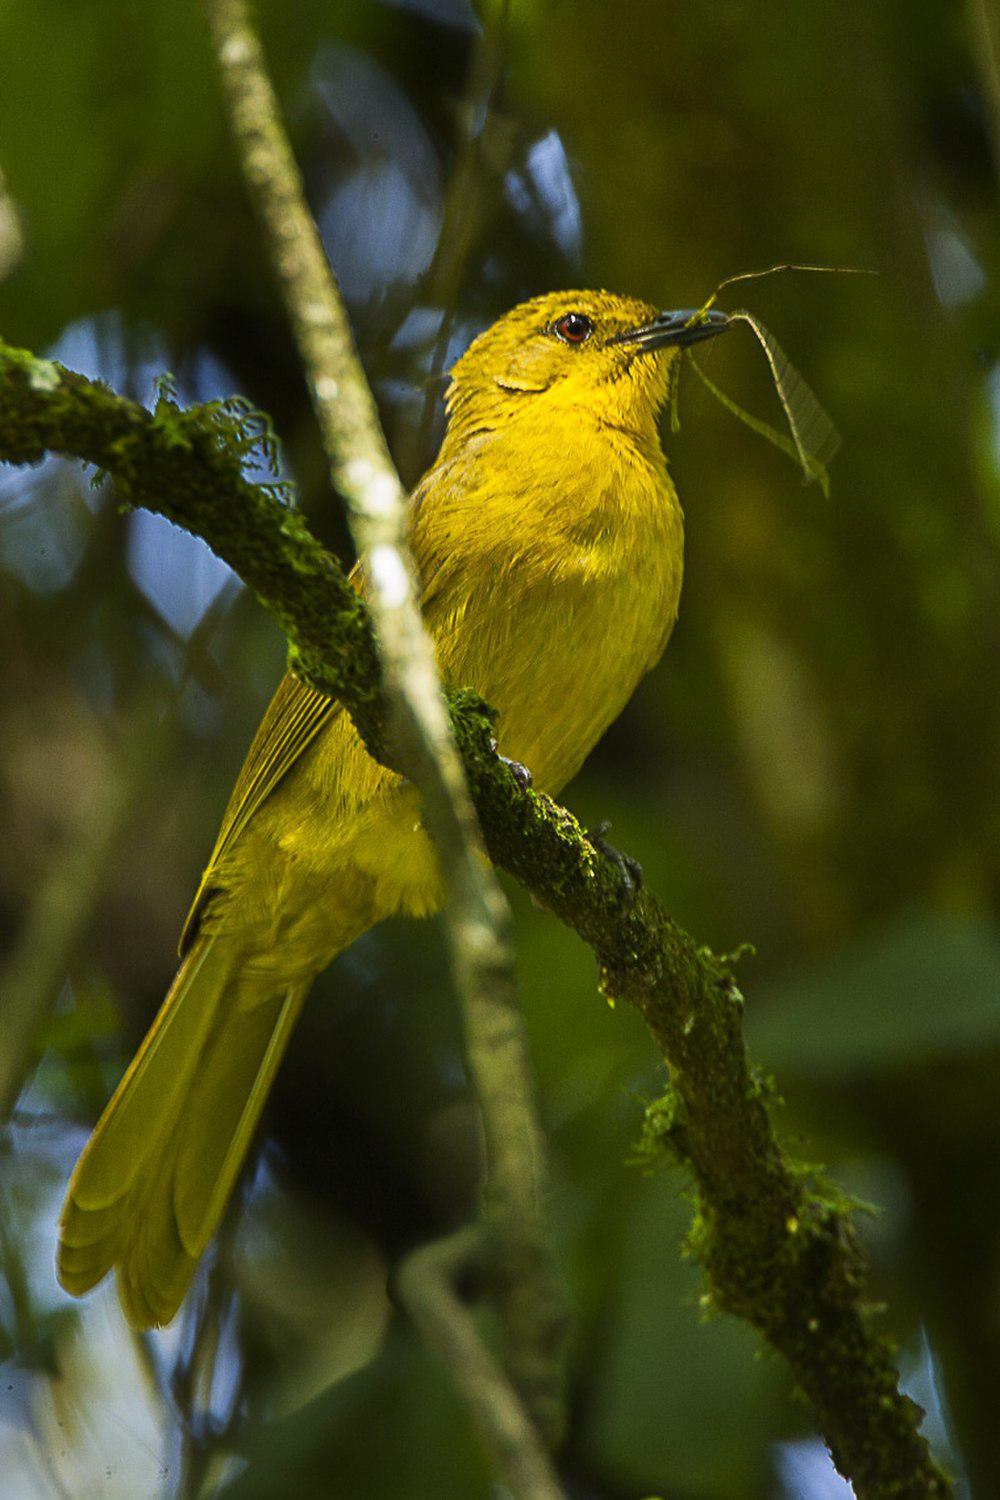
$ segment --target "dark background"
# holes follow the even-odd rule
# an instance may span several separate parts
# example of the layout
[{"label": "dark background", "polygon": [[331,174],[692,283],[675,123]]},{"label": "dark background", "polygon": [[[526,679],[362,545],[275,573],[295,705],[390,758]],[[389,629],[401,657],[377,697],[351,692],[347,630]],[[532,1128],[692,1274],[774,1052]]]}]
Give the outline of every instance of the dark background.
[{"label": "dark background", "polygon": [[[272,4],[262,6],[263,36],[313,203],[405,478],[422,472],[440,434],[441,371],[476,331],[522,297],[555,287],[606,286],[670,307],[700,304],[723,276],[789,259],[874,268],[877,278],[786,275],[733,290],[774,332],[842,429],[829,502],[781,455],[726,413],[688,373],[669,452],[689,523],[681,618],[668,652],[566,796],[585,823],[607,818],[679,921],[716,948],[757,945],[741,966],[752,1048],[785,1097],[777,1122],[788,1144],[880,1210],[862,1226],[905,1378],[965,1496],[1000,1495],[999,806],[1000,456],[997,21],[989,2],[714,0],[490,4],[476,16],[465,0]],[[52,461],[29,473],[0,470],[0,993],[41,1018],[29,1051],[0,1029],[0,1065],[19,1104],[1,1146],[0,1461],[7,1496],[304,1495],[460,1500],[489,1493],[484,1455],[449,1384],[386,1299],[386,1273],[405,1248],[460,1221],[472,1200],[477,1145],[437,925],[398,922],[363,940],[318,983],[279,1079],[246,1214],[231,1216],[212,1272],[174,1331],[133,1340],[107,1287],[81,1307],[59,1293],[52,1268],[55,1215],[72,1159],[170,982],[176,936],[244,751],[283,664],[274,625],[202,546],[149,515],[124,517],[78,466]],[[310,523],[346,557],[349,551],[301,378],[226,133],[203,20],[192,0],[12,0],[0,10],[0,333],[147,400],[166,369],[186,401],[242,392],[272,414]],[[680,1256],[690,1210],[680,1174],[647,1175],[633,1161],[645,1102],[663,1088],[659,1063],[638,1017],[602,1002],[588,950],[512,888],[522,989],[553,1155],[559,1246],[576,1305],[565,1482],[574,1497],[822,1500],[843,1494],[784,1366],[736,1322],[700,1317],[698,1270]],[[747,330],[705,353],[712,377],[754,413],[781,421],[765,360]]]}]

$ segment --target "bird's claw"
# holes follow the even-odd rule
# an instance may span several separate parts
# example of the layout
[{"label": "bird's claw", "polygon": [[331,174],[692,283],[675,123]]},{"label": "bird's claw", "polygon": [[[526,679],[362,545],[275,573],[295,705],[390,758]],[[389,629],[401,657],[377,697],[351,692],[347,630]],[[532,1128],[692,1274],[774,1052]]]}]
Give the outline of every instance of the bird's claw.
[{"label": "bird's claw", "polygon": [[497,753],[498,759],[510,772],[522,790],[527,790],[531,788],[533,781],[532,774],[528,767],[517,761],[509,758],[500,753],[495,738],[491,744],[492,750]]},{"label": "bird's claw", "polygon": [[643,885],[644,875],[641,864],[632,856],[622,851],[607,841],[605,835],[610,831],[611,823],[605,819],[592,831],[588,830],[588,838],[591,844],[617,866],[622,876],[624,887],[624,910],[626,914],[630,912]]},{"label": "bird's claw", "polygon": [[509,770],[522,790],[527,790],[531,788],[533,780],[532,774],[528,767],[517,761],[504,756],[500,754],[499,759]]}]

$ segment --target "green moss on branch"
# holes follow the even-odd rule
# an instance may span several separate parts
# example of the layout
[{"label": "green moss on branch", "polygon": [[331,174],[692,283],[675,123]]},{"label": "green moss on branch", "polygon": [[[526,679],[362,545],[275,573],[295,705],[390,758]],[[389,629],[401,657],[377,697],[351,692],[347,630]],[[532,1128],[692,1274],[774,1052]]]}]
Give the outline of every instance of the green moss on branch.
[{"label": "green moss on branch", "polygon": [[[604,993],[638,1007],[671,1071],[669,1147],[694,1175],[700,1200],[690,1242],[704,1266],[712,1303],[749,1321],[784,1355],[813,1407],[837,1463],[862,1498],[904,1500],[947,1496],[951,1489],[919,1432],[920,1411],[900,1393],[891,1344],[873,1329],[864,1301],[865,1265],[847,1204],[783,1153],[768,1115],[766,1086],[748,1061],[742,1034],[742,997],[727,963],[696,945],[645,890],[630,908],[620,868],[592,844],[568,810],[520,786],[492,748],[490,711],[470,692],[451,697],[453,723],[490,856],[593,947]],[[26,465],[52,451],[81,458],[111,473],[123,501],[159,512],[204,539],[253,588],[288,638],[298,670],[312,684],[343,699],[373,752],[384,758],[379,670],[368,614],[335,560],[317,543],[297,513],[242,476],[247,432],[240,415],[217,405],[184,411],[164,396],[153,413],[80,376],[0,343],[0,459]]]},{"label": "green moss on branch", "polygon": [[153,412],[64,367],[0,343],[0,458],[15,464],[32,464],[51,451],[84,460],[114,477],[117,495],[127,504],[155,511],[200,537],[244,579],[274,616],[291,644],[295,668],[315,686],[343,699],[359,715],[368,740],[380,742],[378,661],[367,612],[339,566],[314,538],[300,515],[268,487],[251,484],[242,476],[248,441],[246,409],[218,403],[183,410],[163,391]]}]

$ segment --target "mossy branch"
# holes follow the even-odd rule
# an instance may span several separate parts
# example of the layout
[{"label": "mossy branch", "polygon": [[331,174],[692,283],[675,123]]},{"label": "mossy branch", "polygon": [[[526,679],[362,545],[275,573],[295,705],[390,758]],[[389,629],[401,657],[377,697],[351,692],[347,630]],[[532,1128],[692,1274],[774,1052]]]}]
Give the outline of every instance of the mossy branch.
[{"label": "mossy branch", "polygon": [[[604,993],[639,1008],[671,1072],[671,1104],[664,1132],[673,1153],[695,1176],[699,1204],[692,1242],[705,1270],[710,1298],[717,1307],[747,1319],[785,1357],[812,1406],[838,1467],[861,1496],[881,1500],[948,1496],[951,1488],[919,1433],[920,1409],[900,1393],[890,1340],[875,1330],[864,1300],[865,1266],[847,1205],[810,1179],[781,1148],[768,1115],[766,1086],[748,1060],[742,1036],[743,998],[727,965],[681,930],[647,890],[629,907],[620,867],[592,844],[571,813],[548,798],[523,790],[492,748],[490,714],[473,694],[451,696],[452,721],[490,856],[594,949]],[[154,413],[81,376],[0,343],[0,459],[26,465],[53,451],[83,459],[112,474],[123,502],[156,511],[201,537],[244,578],[287,635],[297,670],[313,685],[342,699],[374,755],[385,761],[384,712],[378,662],[367,612],[337,562],[316,541],[298,514],[244,478],[232,418],[217,406],[181,410],[162,396]]]}]

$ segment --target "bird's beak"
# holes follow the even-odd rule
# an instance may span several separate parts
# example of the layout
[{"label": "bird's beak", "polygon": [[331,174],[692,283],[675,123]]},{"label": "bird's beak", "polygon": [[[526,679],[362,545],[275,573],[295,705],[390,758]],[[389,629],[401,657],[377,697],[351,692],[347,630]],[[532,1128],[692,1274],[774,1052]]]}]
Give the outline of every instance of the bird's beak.
[{"label": "bird's beak", "polygon": [[683,309],[664,312],[645,325],[620,333],[608,341],[612,344],[627,344],[644,352],[667,347],[683,347],[715,336],[731,327],[729,315],[719,310]]}]

